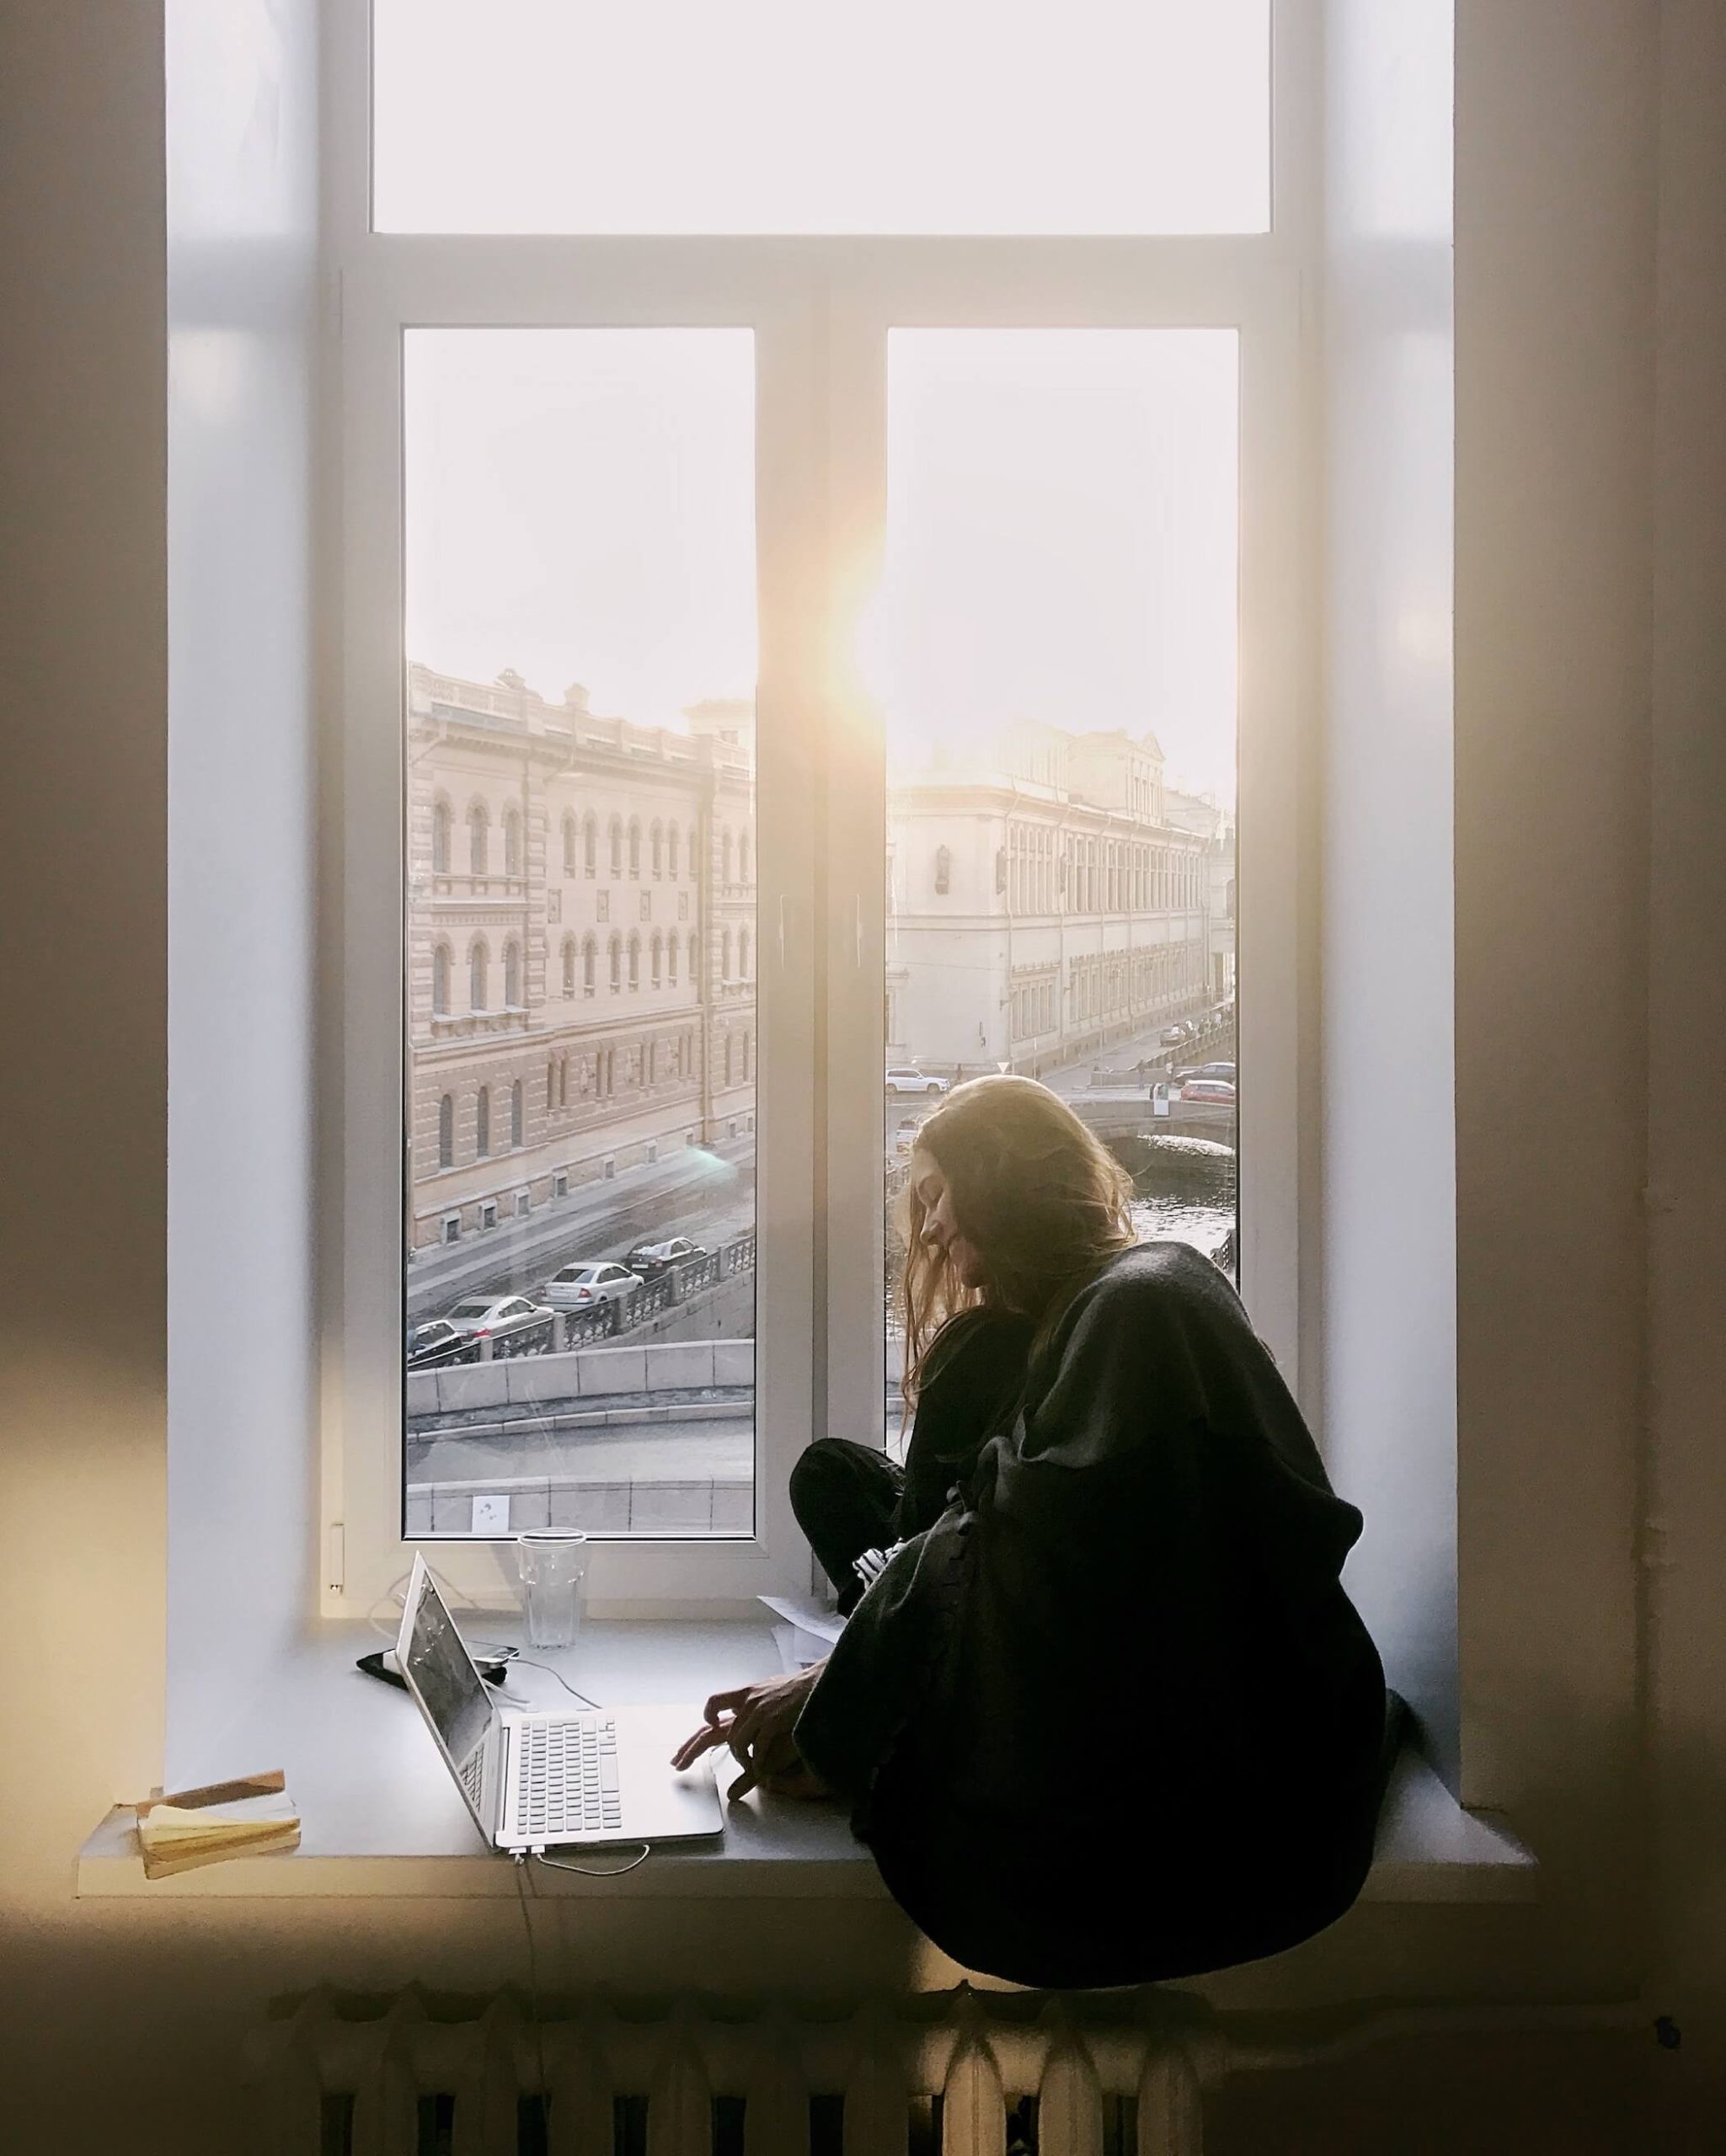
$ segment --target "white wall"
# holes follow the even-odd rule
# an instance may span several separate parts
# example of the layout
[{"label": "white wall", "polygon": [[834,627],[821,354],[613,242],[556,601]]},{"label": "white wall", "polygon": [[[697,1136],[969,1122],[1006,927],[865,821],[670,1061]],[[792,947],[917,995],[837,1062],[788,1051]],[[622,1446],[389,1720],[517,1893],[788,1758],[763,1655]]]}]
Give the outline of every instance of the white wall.
[{"label": "white wall", "polygon": [[253,1671],[311,1609],[315,1326],[312,1320],[312,1063],[314,386],[318,206],[317,1],[171,0],[167,10],[169,1166],[168,1265],[169,1541],[168,1773],[171,1786],[222,1772],[222,1732]]},{"label": "white wall", "polygon": [[1461,1771],[1456,1654],[1456,1471],[1452,735],[1452,537],[1454,358],[1451,281],[1452,0],[1335,0],[1326,13],[1325,496],[1326,589],[1323,686],[1322,1397],[1326,1457],[1339,1487],[1363,1509],[1367,1524],[1346,1577],[1397,1686],[1420,1716],[1426,1743],[1454,1785]]},{"label": "white wall", "polygon": [[1721,1542],[1726,1523],[1726,1119],[1721,1110],[1726,1060],[1726,10],[1715,0],[1670,0],[1663,12],[1657,308],[1651,894],[1648,1019],[1649,1065],[1649,1431],[1656,1449],[1649,1475],[1650,1710],[1660,1738],[1657,1759],[1659,1982],[1693,2004],[1687,2071],[1721,2073],[1726,2033],[1726,1567]]}]

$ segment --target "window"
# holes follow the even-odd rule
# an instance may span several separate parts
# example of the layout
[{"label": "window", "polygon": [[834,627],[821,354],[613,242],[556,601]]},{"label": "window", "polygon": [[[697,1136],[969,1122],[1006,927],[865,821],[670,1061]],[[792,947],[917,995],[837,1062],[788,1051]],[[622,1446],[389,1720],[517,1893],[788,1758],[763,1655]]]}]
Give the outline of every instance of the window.
[{"label": "window", "polygon": [[495,1230],[498,1225],[498,1207],[495,1201],[482,1201],[479,1209],[479,1225],[482,1230]]},{"label": "window", "polygon": [[436,947],[433,963],[433,1013],[440,1017],[447,1015],[450,1008],[451,956],[448,945],[441,942]]},{"label": "window", "polygon": [[451,810],[447,800],[441,798],[434,803],[432,819],[432,867],[436,874],[448,874],[451,867]]},{"label": "window", "polygon": [[[436,1315],[489,1206],[489,1262],[509,1285],[544,1278],[516,1202],[577,1182],[625,1247],[650,1145],[657,1192],[676,1171],[695,1241],[747,1246],[713,1329],[756,1361],[721,1439],[703,1426],[703,1512],[670,1475],[642,1477],[633,1548],[596,1552],[595,1597],[729,1601],[808,1579],[783,1496],[790,1461],[811,1425],[879,1436],[886,1239],[878,1086],[887,1045],[947,1075],[1106,1050],[1186,1011],[1226,955],[1197,878],[1183,914],[1136,905],[1146,849],[1198,853],[1205,835],[1165,816],[1146,738],[1155,732],[1173,782],[1192,762],[1168,614],[1167,536],[1085,452],[1087,421],[1147,425],[1185,472],[1211,441],[1169,415],[1227,405],[1238,446],[1236,615],[1254,700],[1239,702],[1257,1023],[1243,1286],[1281,1360],[1298,1338],[1283,1290],[1285,1040],[1294,1038],[1285,743],[1301,665],[1274,595],[1295,582],[1286,444],[1298,435],[1297,216],[1270,216],[1269,0],[1084,0],[1039,29],[1039,53],[1115,38],[1119,65],[1093,67],[1075,148],[1049,66],[1006,89],[1027,48],[1011,19],[886,6],[852,28],[843,99],[772,96],[739,20],[691,9],[679,51],[721,56],[628,122],[634,18],[613,15],[583,69],[574,154],[568,68],[526,57],[572,14],[546,0],[481,11],[436,0],[376,0],[376,161],[357,132],[339,160],[377,185],[332,203],[342,277],[343,530],[366,535],[343,564],[348,969],[344,1229],[354,1390],[333,1490],[351,1558],[330,1614],[365,1608],[401,1572],[400,1538],[433,1535],[418,1444],[377,1469],[377,1400],[399,1397],[408,1432],[429,1412],[424,1374],[400,1375],[396,1302]],[[377,937],[377,872],[408,830],[438,858],[460,819],[469,876],[406,883],[408,1088],[382,1114],[375,1092],[403,1035],[402,942]],[[450,1098],[469,1245],[442,1255],[450,1188],[420,1187],[429,1109]],[[578,944],[584,996],[623,990],[628,979],[671,990],[665,1055],[607,1011],[570,1010]],[[679,883],[677,912],[600,909],[628,876]],[[1102,577],[1093,536],[1071,552],[1073,472],[1099,533],[1113,516],[1125,541]],[[366,80],[369,41],[341,8],[329,27],[338,76]],[[488,1466],[580,1486],[573,1457],[541,1449]],[[439,947],[469,966],[466,1013],[436,1014]],[[674,198],[700,167],[700,237],[667,247],[630,236],[690,229]],[[953,123],[936,142],[890,101],[916,83]],[[510,1183],[492,1176],[491,1094],[509,1086]],[[1155,512],[1221,498],[1213,462],[1184,494],[1158,476]],[[1041,489],[1061,537],[1026,538],[1016,502]],[[545,1119],[517,1107],[520,1069],[548,1071]],[[985,976],[938,968],[940,933],[965,965],[988,945]],[[450,1577],[471,1593],[495,1584],[454,1549]],[[806,236],[792,249],[744,237],[786,230],[785,200]],[[783,129],[801,110],[812,150],[788,157]],[[761,1063],[784,1115],[754,1113]],[[954,59],[971,70],[964,98],[938,89]],[[398,709],[407,739],[380,741],[376,714]],[[401,1187],[403,1114],[421,1124]]]},{"label": "window", "polygon": [[[519,0],[477,28],[471,0],[376,0],[375,215],[382,233],[1052,235],[1263,233],[1270,225],[1270,9],[1264,0],[1151,0],[1069,5],[1066,40],[1051,38],[1044,11],[949,0],[937,12],[911,0],[879,0],[866,11],[714,12],[695,1],[594,16],[556,0]],[[583,84],[580,157],[565,156],[572,82]],[[459,128],[428,128],[428,113],[461,114]]]},{"label": "window", "polygon": [[446,1170],[454,1165],[454,1105],[452,1097],[446,1093],[441,1097],[438,1111],[438,1166],[441,1170]]},{"label": "window", "polygon": [[446,1246],[459,1243],[462,1222],[459,1213],[452,1213],[443,1216],[441,1225],[441,1242]]}]

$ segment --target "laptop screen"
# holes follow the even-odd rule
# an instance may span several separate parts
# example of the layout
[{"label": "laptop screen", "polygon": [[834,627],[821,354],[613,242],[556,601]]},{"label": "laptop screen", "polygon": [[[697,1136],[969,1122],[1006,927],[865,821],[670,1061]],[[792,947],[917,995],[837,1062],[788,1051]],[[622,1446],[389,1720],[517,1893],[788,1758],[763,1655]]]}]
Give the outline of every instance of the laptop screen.
[{"label": "laptop screen", "polygon": [[483,1681],[428,1571],[419,1572],[418,1593],[406,1631],[406,1669],[452,1761],[459,1767],[484,1737],[494,1710]]}]

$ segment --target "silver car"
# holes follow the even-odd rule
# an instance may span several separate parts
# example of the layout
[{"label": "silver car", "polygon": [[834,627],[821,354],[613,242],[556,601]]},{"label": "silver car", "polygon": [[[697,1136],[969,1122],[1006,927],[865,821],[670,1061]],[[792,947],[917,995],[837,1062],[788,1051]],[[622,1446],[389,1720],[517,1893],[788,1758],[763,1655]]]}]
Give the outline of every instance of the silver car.
[{"label": "silver car", "polygon": [[602,1304],[622,1299],[643,1285],[639,1276],[616,1262],[595,1262],[569,1264],[555,1273],[541,1290],[544,1300],[553,1310],[566,1313],[589,1310]]}]

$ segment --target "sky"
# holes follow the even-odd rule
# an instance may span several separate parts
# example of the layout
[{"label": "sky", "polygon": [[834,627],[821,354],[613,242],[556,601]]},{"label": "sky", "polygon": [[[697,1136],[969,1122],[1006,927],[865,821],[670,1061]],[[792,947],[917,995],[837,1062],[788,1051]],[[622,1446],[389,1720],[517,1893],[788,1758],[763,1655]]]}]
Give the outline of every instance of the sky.
[{"label": "sky", "polygon": [[[1237,348],[1226,330],[894,331],[889,350],[887,576],[871,616],[866,667],[896,740],[973,748],[1015,718],[1157,735],[1172,782],[1232,798],[1237,660]],[[752,693],[756,662],[753,337],[746,329],[411,330],[406,374],[408,646],[410,657],[482,681],[511,666],[553,701],[580,681],[598,711],[675,727],[691,702]]]}]

